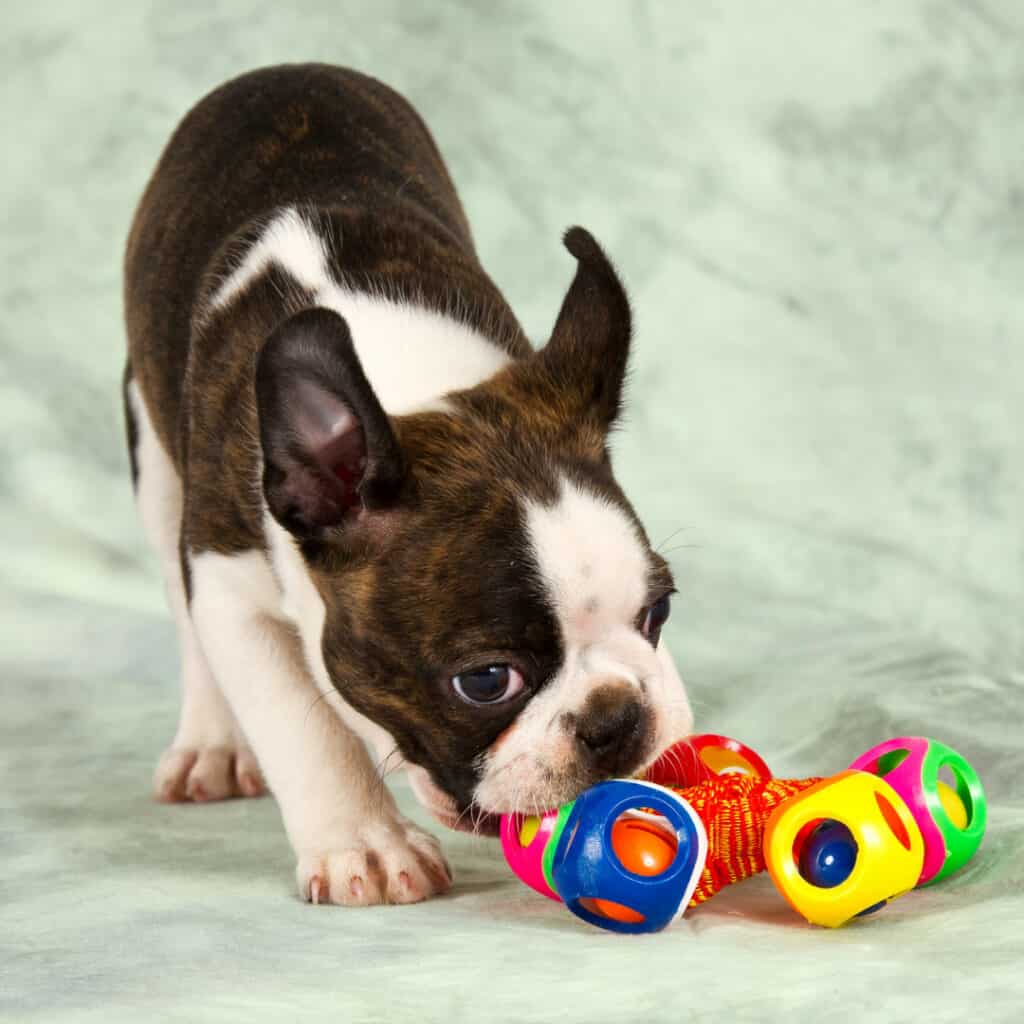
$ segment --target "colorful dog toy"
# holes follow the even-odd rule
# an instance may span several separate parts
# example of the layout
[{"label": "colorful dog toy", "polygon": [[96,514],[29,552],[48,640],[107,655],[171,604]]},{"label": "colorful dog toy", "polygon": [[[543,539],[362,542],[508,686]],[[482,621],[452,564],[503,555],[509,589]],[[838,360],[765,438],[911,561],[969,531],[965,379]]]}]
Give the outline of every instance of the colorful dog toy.
[{"label": "colorful dog toy", "polygon": [[702,734],[691,737],[669,748],[650,768],[645,775],[647,781],[665,785],[686,787],[720,775],[733,773],[767,780],[773,776],[765,761],[753,750],[737,740],[716,734]]},{"label": "colorful dog toy", "polygon": [[[964,865],[977,849],[985,829],[985,799],[977,773],[949,747],[922,738],[901,738],[872,749],[854,762],[854,768],[827,779],[777,780],[754,750],[726,737],[705,735],[676,744],[651,767],[645,780],[616,780],[595,785],[571,803],[540,816],[504,815],[501,832],[503,852],[517,876],[550,899],[562,900],[573,913],[592,924],[621,933],[658,931],[727,885],[767,869],[783,896],[811,923],[834,927],[872,912],[918,885],[944,877]],[[937,777],[946,768],[956,783],[950,786]]]},{"label": "colorful dog toy", "polygon": [[905,804],[886,781],[864,772],[848,771],[810,787],[785,806],[768,822],[763,839],[768,870],[778,889],[798,913],[814,924],[836,927],[855,917],[872,911],[915,887],[924,859],[924,844],[918,827]]},{"label": "colorful dog toy", "polygon": [[[758,754],[738,741],[722,736],[707,734],[692,737],[669,748],[646,773],[645,782],[676,790],[730,774],[765,780],[771,779],[771,771]],[[502,817],[500,834],[503,852],[512,870],[529,886],[552,900],[561,901],[553,886],[552,868],[555,851],[577,801],[538,816],[506,815]],[[632,839],[631,848],[636,848],[640,825],[624,822],[612,830],[611,838],[616,856],[628,839]],[[665,833],[664,824],[647,820],[644,829],[651,838],[645,841],[658,847],[658,838]],[[647,861],[652,864],[658,861],[658,855],[651,852]],[[630,783],[619,781],[600,786],[624,786]],[[651,874],[651,871],[633,871],[633,874]],[[578,799],[588,798],[589,790]],[[697,799],[699,805],[706,806],[703,800]]]},{"label": "colorful dog toy", "polygon": [[[922,885],[940,881],[966,864],[976,852],[983,837],[987,821],[986,804],[980,780],[972,766],[958,753],[942,743],[921,737],[906,737],[889,741],[873,748],[854,761],[850,767],[881,776],[893,787],[909,808],[921,832],[925,847],[924,863],[917,884]],[[938,777],[944,769],[949,771],[954,781],[953,787]]]}]

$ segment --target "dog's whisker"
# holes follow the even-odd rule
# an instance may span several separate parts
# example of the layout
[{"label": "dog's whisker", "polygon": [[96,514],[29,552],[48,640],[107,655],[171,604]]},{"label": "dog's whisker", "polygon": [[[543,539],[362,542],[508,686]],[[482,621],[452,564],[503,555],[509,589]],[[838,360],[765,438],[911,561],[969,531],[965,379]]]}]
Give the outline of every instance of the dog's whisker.
[{"label": "dog's whisker", "polygon": [[683,549],[696,549],[703,548],[705,545],[694,543],[684,543],[675,545],[663,552],[659,552],[662,556],[666,558],[673,553]]},{"label": "dog's whisker", "polygon": [[330,692],[322,692],[312,701],[307,709],[304,721],[304,723],[308,723],[309,716],[313,710],[321,701],[326,700],[330,696]]},{"label": "dog's whisker", "polygon": [[679,527],[663,539],[654,549],[658,553],[662,553],[661,548],[667,543],[680,533],[693,527],[686,525]]},{"label": "dog's whisker", "polygon": [[[405,762],[397,744],[375,766],[375,774],[377,778],[377,786],[378,806],[382,811],[384,807],[386,794],[386,777],[390,772],[400,768]],[[389,763],[396,753],[400,755],[399,762],[393,766]]]}]

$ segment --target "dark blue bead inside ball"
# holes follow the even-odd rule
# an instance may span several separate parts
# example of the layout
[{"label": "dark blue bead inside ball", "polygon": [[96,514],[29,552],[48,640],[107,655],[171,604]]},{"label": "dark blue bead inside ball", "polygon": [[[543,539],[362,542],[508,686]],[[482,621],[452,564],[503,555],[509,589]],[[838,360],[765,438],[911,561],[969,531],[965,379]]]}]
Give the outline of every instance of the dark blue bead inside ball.
[{"label": "dark blue bead inside ball", "polygon": [[888,901],[883,899],[882,901],[878,902],[859,912],[855,916],[860,917],[867,916],[876,912],[886,906]]},{"label": "dark blue bead inside ball", "polygon": [[819,888],[832,888],[839,885],[847,879],[852,871],[857,857],[858,849],[856,841],[847,826],[838,821],[827,820],[816,827],[807,838],[799,854],[799,871],[803,878]]}]

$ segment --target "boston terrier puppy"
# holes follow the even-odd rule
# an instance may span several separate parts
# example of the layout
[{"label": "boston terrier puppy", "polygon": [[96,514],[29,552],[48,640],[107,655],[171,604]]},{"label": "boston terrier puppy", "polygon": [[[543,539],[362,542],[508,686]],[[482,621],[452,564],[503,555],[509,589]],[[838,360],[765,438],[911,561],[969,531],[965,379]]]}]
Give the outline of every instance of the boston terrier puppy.
[{"label": "boston terrier puppy", "polygon": [[631,332],[628,298],[608,258],[587,230],[571,227],[563,240],[577,267],[547,344],[536,352],[477,256],[468,223],[438,149],[418,113],[389,87],[351,70],[313,64],[271,67],[235,78],[199,101],[171,136],[137,209],[126,247],[125,290],[128,355],[124,384],[129,444],[140,517],[161,561],[180,642],[183,696],[179,729],[155,771],[155,795],[163,801],[206,801],[274,792],[296,857],[299,892],[313,903],[415,902],[448,889],[452,877],[437,840],[401,815],[381,776],[402,764],[421,803],[447,827],[492,833],[500,812],[538,812],[566,801],[600,779],[635,774],[693,725],[687,694],[660,637],[674,581],[613,476],[607,441],[620,411]]}]

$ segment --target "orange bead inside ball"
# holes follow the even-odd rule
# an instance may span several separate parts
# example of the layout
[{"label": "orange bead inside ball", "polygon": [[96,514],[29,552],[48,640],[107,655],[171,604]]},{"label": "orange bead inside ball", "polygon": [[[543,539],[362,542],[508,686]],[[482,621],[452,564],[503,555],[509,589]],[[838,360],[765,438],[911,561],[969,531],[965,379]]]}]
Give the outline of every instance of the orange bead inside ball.
[{"label": "orange bead inside ball", "polygon": [[[678,846],[675,836],[652,822],[636,818],[620,818],[612,827],[612,847],[621,864],[632,873],[645,876],[656,876],[666,871],[675,859]],[[592,909],[614,920],[630,923],[641,923],[644,919],[643,915],[629,907],[613,901],[595,898],[589,904]]]}]

